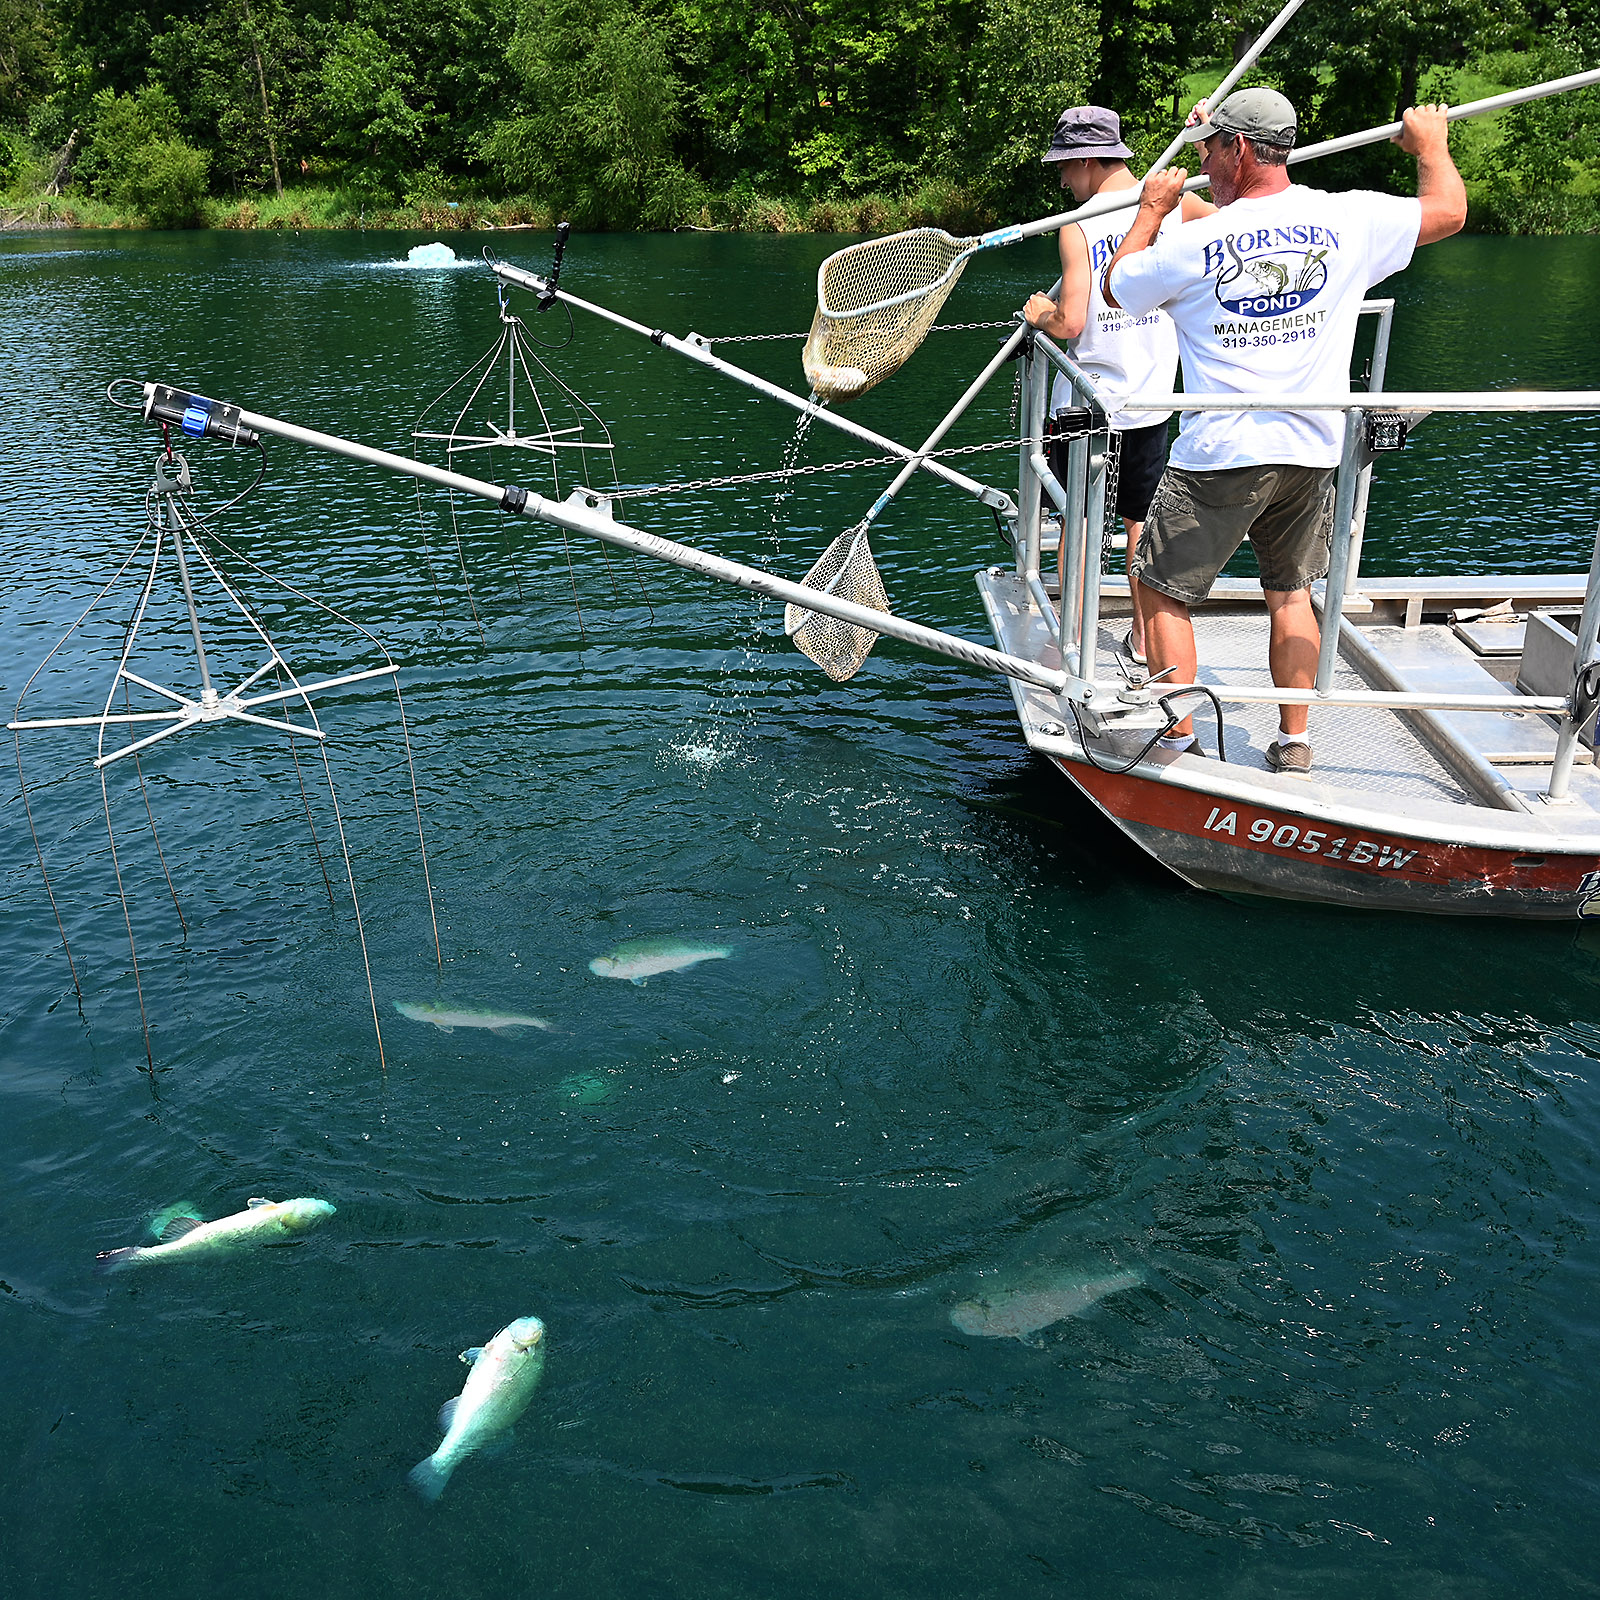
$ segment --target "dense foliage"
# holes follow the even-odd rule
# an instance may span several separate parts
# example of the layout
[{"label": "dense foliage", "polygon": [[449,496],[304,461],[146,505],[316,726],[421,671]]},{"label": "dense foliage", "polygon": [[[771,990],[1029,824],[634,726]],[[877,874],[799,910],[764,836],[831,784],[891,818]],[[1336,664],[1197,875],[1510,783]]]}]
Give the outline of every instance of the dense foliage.
[{"label": "dense foliage", "polygon": [[[785,225],[871,227],[892,218],[971,225],[1040,212],[1053,198],[1038,156],[1060,108],[1089,98],[1121,109],[1130,139],[1148,156],[1170,136],[1198,63],[1232,59],[1278,9],[1272,0],[684,0],[187,0],[0,0],[0,188],[91,199],[157,226],[181,225],[316,190],[354,213],[452,206],[466,219],[513,196],[533,217],[569,216],[582,226]],[[1449,95],[1457,72],[1502,83],[1527,82],[1600,61],[1600,0],[1558,7],[1541,0],[1310,0],[1256,76],[1286,89],[1301,109],[1304,137],[1320,137],[1382,122],[1428,89]],[[1468,172],[1498,226],[1588,226],[1594,221],[1600,97],[1584,94],[1507,117],[1497,137],[1469,139]],[[1384,148],[1354,155],[1322,180],[1405,182],[1406,163]]]}]

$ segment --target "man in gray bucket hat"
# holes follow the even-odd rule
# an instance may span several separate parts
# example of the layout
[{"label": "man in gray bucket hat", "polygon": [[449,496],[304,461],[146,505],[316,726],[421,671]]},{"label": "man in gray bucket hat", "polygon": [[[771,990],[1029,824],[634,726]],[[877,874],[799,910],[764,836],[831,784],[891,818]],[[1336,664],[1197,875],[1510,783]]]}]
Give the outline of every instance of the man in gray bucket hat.
[{"label": "man in gray bucket hat", "polygon": [[[1145,662],[1142,621],[1132,580],[1133,565],[1149,504],[1166,465],[1169,413],[1124,413],[1115,408],[1116,399],[1142,390],[1171,392],[1177,369],[1178,343],[1171,320],[1161,311],[1134,318],[1106,305],[1098,279],[1127,232],[1132,208],[1059,229],[1060,287],[1055,297],[1035,293],[1023,310],[1029,324],[1062,343],[1094,380],[1107,405],[1111,428],[1119,435],[1116,511],[1126,527],[1130,590],[1135,594],[1133,619],[1123,647],[1135,663]],[[1042,163],[1060,167],[1060,184],[1080,206],[1096,195],[1135,188],[1138,182],[1127,164],[1133,155],[1122,140],[1117,112],[1088,104],[1067,109],[1058,120]],[[1195,196],[1186,196],[1168,219],[1169,226],[1212,213],[1215,207]],[[1052,412],[1073,403],[1067,381],[1058,375],[1052,397]]]},{"label": "man in gray bucket hat", "polygon": [[[1286,165],[1297,130],[1294,107],[1277,91],[1255,87],[1231,94],[1213,113],[1198,105],[1185,138],[1197,147],[1218,209],[1210,218],[1170,231],[1163,226],[1179,202],[1187,172],[1169,169],[1146,181],[1137,215],[1102,277],[1106,301],[1135,317],[1163,308],[1176,324],[1187,393],[1343,397],[1350,394],[1350,363],[1360,306],[1369,286],[1406,267],[1416,246],[1448,238],[1466,222],[1466,193],[1448,152],[1447,107],[1428,105],[1407,110],[1395,142],[1417,159],[1416,199],[1365,191],[1329,193],[1290,183]],[[1193,683],[1198,669],[1190,607],[1204,600],[1222,567],[1247,536],[1255,549],[1269,617],[1269,665],[1277,687],[1308,690],[1314,685],[1320,637],[1309,586],[1328,572],[1334,470],[1341,456],[1343,413],[1280,411],[1188,411],[1152,505],[1136,569],[1152,673],[1170,671],[1173,683]],[[1288,775],[1307,776],[1312,768],[1306,705],[1280,705],[1279,731],[1264,753],[1268,767]],[[1187,717],[1164,743],[1179,752],[1194,742]]]}]

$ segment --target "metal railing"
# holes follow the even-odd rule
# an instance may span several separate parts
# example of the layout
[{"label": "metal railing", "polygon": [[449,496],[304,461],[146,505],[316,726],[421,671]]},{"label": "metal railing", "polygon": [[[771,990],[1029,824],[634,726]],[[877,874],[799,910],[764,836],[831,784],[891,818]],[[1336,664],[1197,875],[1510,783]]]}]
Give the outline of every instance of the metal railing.
[{"label": "metal railing", "polygon": [[[1346,601],[1357,593],[1375,455],[1368,433],[1368,418],[1400,415],[1409,424],[1430,413],[1600,412],[1600,391],[1389,392],[1383,386],[1395,302],[1387,299],[1363,302],[1362,312],[1378,318],[1368,391],[1342,396],[1148,394],[1114,401],[1118,411],[1308,412],[1337,411],[1344,413],[1343,443],[1335,480],[1335,502],[1329,571],[1323,585],[1321,642],[1314,686],[1296,689],[1209,682],[1204,687],[1221,700],[1239,703],[1370,706],[1402,711],[1505,711],[1505,694],[1458,694],[1334,688],[1341,639],[1352,626],[1344,616]],[[1100,622],[1106,451],[1095,452],[1093,430],[1070,440],[1064,483],[1058,481],[1043,450],[1023,450],[1016,530],[1017,571],[1058,643],[1066,684],[1061,694],[1105,715],[1131,714],[1149,707],[1150,692],[1097,679],[1096,660]],[[1600,676],[1600,536],[1598,529],[1584,607],[1577,631],[1573,692],[1565,696],[1518,695],[1514,708],[1559,716],[1557,748],[1546,798],[1566,798],[1578,737],[1595,708],[1584,686]],[[1036,335],[1024,357],[1020,433],[1032,437],[1044,432],[1051,371],[1067,380],[1075,408],[1108,409],[1091,376],[1046,336]],[[1042,498],[1056,504],[1061,520],[1058,596],[1052,597],[1040,568]],[[1190,687],[1163,679],[1162,692]]]}]

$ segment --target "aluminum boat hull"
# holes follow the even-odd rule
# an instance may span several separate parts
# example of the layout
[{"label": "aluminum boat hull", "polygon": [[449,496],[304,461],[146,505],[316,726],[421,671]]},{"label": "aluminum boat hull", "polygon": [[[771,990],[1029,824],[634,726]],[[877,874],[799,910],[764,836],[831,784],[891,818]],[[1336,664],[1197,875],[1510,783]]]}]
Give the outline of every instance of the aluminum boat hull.
[{"label": "aluminum boat hull", "polygon": [[1345,827],[1290,805],[1240,801],[1146,777],[1106,773],[1088,761],[1052,756],[1052,764],[1131,840],[1188,883],[1204,889],[1370,909],[1570,921],[1586,915],[1600,920],[1600,854],[1475,845],[1361,823]]}]

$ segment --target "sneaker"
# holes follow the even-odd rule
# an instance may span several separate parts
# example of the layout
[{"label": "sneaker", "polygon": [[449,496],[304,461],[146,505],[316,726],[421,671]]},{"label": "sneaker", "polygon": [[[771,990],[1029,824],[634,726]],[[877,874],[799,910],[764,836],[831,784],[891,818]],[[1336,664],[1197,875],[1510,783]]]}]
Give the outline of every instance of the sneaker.
[{"label": "sneaker", "polygon": [[1292,740],[1287,743],[1279,743],[1275,738],[1266,748],[1266,760],[1269,767],[1287,775],[1307,777],[1310,773],[1312,764],[1312,753],[1310,744],[1302,740]]}]

